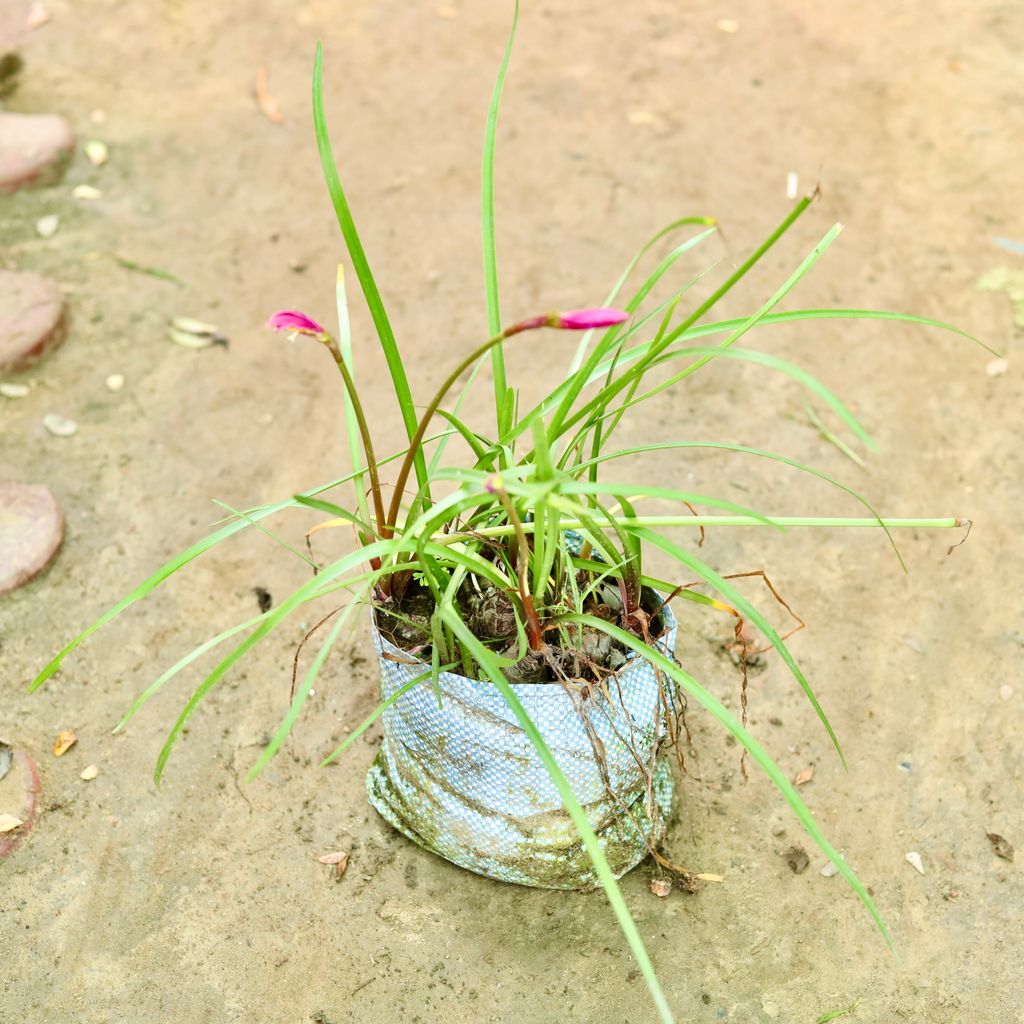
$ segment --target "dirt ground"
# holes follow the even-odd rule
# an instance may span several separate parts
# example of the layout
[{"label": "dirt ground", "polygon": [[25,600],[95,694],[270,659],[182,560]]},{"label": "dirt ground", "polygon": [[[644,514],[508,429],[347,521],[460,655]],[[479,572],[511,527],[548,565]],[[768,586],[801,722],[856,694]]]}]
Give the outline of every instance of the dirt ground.
[{"label": "dirt ground", "polygon": [[[26,74],[8,110],[65,113],[81,136],[107,142],[110,162],[95,169],[79,154],[61,185],[0,198],[2,265],[54,275],[67,287],[73,324],[66,345],[23,378],[37,385],[26,400],[0,400],[0,477],[50,484],[68,512],[65,550],[45,577],[0,601],[0,733],[39,762],[44,810],[29,842],[0,867],[0,1022],[77,1022],[651,1022],[655,1013],[603,896],[524,890],[470,875],[408,844],[367,808],[362,779],[380,736],[372,730],[337,767],[315,765],[376,703],[370,640],[361,631],[329,666],[287,749],[254,785],[241,780],[286,706],[297,621],[250,657],[196,714],[158,793],[150,773],[165,732],[197,676],[177,679],[118,736],[109,732],[134,696],[195,643],[258,611],[254,586],[278,595],[305,578],[302,565],[261,537],[244,537],[198,561],[77,651],[46,690],[29,697],[26,683],[57,648],[219,516],[212,497],[245,508],[332,478],[344,463],[336,378],[321,354],[261,329],[269,311],[293,306],[330,319],[340,240],[316,162],[308,99],[314,41],[325,40],[328,115],[348,193],[421,397],[484,331],[477,192],[483,120],[510,13],[505,3],[46,0],[52,19],[25,41]],[[667,846],[674,859],[725,881],[657,900],[645,864],[623,887],[679,1021],[807,1022],[854,1005],[851,1022],[1022,1022],[1022,865],[995,857],[987,831],[1023,847],[1021,728],[1024,709],[1021,498],[1019,337],[1008,296],[975,287],[991,267],[1024,268],[995,238],[1024,239],[1019,182],[1024,153],[1024,5],[1004,2],[588,2],[526,3],[501,120],[496,189],[505,318],[599,302],[631,254],[656,229],[681,214],[717,215],[724,233],[706,252],[737,261],[785,215],[788,172],[822,198],[726,308],[733,314],[756,309],[836,220],[847,230],[787,305],[896,308],[952,321],[1007,353],[1009,372],[988,376],[989,354],[955,336],[899,324],[839,322],[764,329],[750,344],[801,363],[852,402],[883,450],[858,469],[812,427],[795,384],[750,366],[711,366],[624,431],[623,440],[718,439],[769,447],[843,477],[888,515],[969,516],[971,539],[947,557],[957,534],[901,534],[906,576],[876,531],[712,531],[702,554],[721,572],[765,568],[809,626],[792,644],[845,745],[848,774],[776,657],[751,678],[752,727],[790,776],[815,767],[801,791],[828,834],[871,888],[897,943],[894,958],[842,879],[820,875],[824,863],[765,777],[740,778],[738,755],[706,715],[691,715],[696,753]],[[639,468],[777,514],[858,514],[856,503],[808,477],[737,455],[668,455]],[[739,704],[727,620],[684,607],[679,658],[733,708]],[[354,310],[357,356],[382,449],[395,450],[401,430],[366,314]],[[523,385],[557,381],[567,358],[549,337],[522,340],[511,372]],[[165,338],[173,315],[211,319],[231,338],[230,349],[184,350]],[[261,64],[286,123],[270,124],[253,100]],[[50,410],[80,422],[74,438],[50,437],[40,424]],[[336,848],[353,850],[341,882],[313,858]],[[272,525],[293,541],[318,517],[296,514]],[[49,748],[60,729],[75,728],[79,744],[58,761]],[[44,213],[60,214],[59,233],[41,240],[33,225]],[[810,853],[810,868],[794,875],[785,856],[795,844]],[[131,271],[113,257],[173,274],[182,285]],[[91,204],[70,197],[79,182],[104,190]],[[470,414],[485,423],[486,384]],[[103,383],[114,372],[128,381],[115,395]],[[781,626],[786,616],[748,585]],[[12,773],[0,796],[16,803]]]}]

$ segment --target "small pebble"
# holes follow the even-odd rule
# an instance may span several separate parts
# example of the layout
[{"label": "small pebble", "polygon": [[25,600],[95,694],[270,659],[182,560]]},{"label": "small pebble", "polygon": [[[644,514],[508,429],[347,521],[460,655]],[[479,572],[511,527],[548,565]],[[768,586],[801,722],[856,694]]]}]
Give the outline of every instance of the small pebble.
[{"label": "small pebble", "polygon": [[93,781],[98,775],[98,768],[96,764],[91,764],[84,768],[80,774],[81,781]]},{"label": "small pebble", "polygon": [[[33,273],[0,271],[0,373],[18,372],[30,368],[45,354],[61,342],[65,334],[65,300],[56,282]],[[0,123],[0,137],[4,128]]]},{"label": "small pebble", "polygon": [[115,373],[106,377],[105,384],[108,390],[115,393],[121,391],[125,383],[125,378],[123,374]]},{"label": "small pebble", "polygon": [[636,125],[650,126],[657,123],[657,119],[651,111],[645,110],[636,110],[629,112],[628,117],[629,123]]},{"label": "small pebble", "polygon": [[827,878],[835,876],[838,872],[838,867],[831,861],[820,869],[820,875]]},{"label": "small pebble", "polygon": [[906,861],[920,874],[924,876],[925,872],[920,854],[914,850],[905,855]]},{"label": "small pebble", "polygon": [[924,649],[921,643],[916,638],[908,634],[902,637],[901,639],[904,644],[916,653],[920,654],[924,654]]},{"label": "small pebble", "polygon": [[37,29],[48,22],[51,16],[44,4],[40,0],[36,0],[31,5],[27,14],[25,23],[27,28],[31,30]]},{"label": "small pebble", "polygon": [[985,368],[986,374],[990,377],[995,377],[1005,375],[1010,367],[1007,359],[1003,358],[997,358],[987,363]]},{"label": "small pebble", "polygon": [[83,145],[85,153],[90,162],[95,166],[101,166],[106,163],[109,158],[109,150],[104,142],[97,140],[90,140]]},{"label": "small pebble", "polygon": [[36,221],[36,230],[39,235],[44,238],[49,238],[55,235],[59,226],[59,216],[55,214],[51,214],[40,218]]},{"label": "small pebble", "polygon": [[87,184],[81,184],[74,187],[72,191],[72,197],[79,200],[90,201],[102,198],[102,190]]},{"label": "small pebble", "polygon": [[5,382],[0,384],[0,395],[7,398],[14,399],[24,398],[29,394],[31,389],[29,385]]},{"label": "small pebble", "polygon": [[797,172],[791,170],[787,175],[786,193],[788,199],[795,199],[798,194],[799,182]]},{"label": "small pebble", "polygon": [[721,18],[716,23],[716,27],[721,31],[725,33],[732,34],[738,32],[739,28],[739,24],[736,20],[729,18]]},{"label": "small pebble", "polygon": [[1012,699],[1014,692],[1012,687],[1006,684],[1005,684],[1000,687],[999,693],[1000,697],[1003,701],[1008,701]]},{"label": "small pebble", "polygon": [[670,881],[665,878],[656,878],[651,881],[649,886],[651,893],[660,898],[665,898],[670,895],[672,886]]},{"label": "small pebble", "polygon": [[69,437],[77,433],[78,425],[74,420],[56,413],[48,413],[43,419],[42,423],[46,430],[55,436],[64,437]]},{"label": "small pebble", "polygon": [[59,177],[67,155],[74,148],[74,135],[68,123],[61,117],[54,115],[34,115],[0,111],[0,139],[4,143],[0,148],[0,192],[11,191],[30,182],[51,183]]},{"label": "small pebble", "polygon": [[47,567],[55,557],[63,539],[63,515],[54,495],[44,486],[0,482],[0,595],[30,581]]},{"label": "small pebble", "polygon": [[908,759],[906,760],[902,760],[898,762],[898,766],[899,770],[910,773],[913,769],[913,763]]}]

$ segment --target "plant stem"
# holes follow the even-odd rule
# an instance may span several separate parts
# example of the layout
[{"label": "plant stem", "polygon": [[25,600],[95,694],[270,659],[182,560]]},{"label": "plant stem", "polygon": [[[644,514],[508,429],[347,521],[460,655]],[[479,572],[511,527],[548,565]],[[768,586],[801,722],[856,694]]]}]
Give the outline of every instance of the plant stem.
[{"label": "plant stem", "polygon": [[467,369],[489,350],[513,335],[545,326],[556,326],[556,314],[546,314],[524,320],[505,329],[489,339],[470,354],[454,369],[426,408],[412,437],[405,457],[401,465],[386,519],[380,518],[380,535],[385,538],[393,536],[399,513],[404,488],[430,422],[448,392]]},{"label": "plant stem", "polygon": [[529,585],[528,574],[531,553],[524,525],[517,512],[514,505],[502,486],[495,483],[495,493],[509,519],[511,527],[517,537],[518,553],[517,565],[520,597],[527,620],[530,650],[536,652],[542,648],[542,628],[535,609]]},{"label": "plant stem", "polygon": [[342,376],[351,404],[361,438],[370,482],[378,535],[384,518],[383,498],[379,479],[377,463],[367,421],[353,379],[337,342],[331,337],[325,334],[319,338],[331,354]]}]

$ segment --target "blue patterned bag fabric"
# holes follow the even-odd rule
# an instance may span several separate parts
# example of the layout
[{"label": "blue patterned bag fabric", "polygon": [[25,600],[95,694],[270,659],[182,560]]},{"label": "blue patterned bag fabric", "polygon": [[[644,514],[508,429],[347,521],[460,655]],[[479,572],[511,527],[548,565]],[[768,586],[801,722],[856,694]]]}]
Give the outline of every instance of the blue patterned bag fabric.
[{"label": "blue patterned bag fabric", "polygon": [[[417,844],[466,869],[498,880],[552,889],[590,889],[600,884],[585,848],[549,774],[512,711],[493,684],[444,671],[439,678],[440,702],[429,677],[383,711],[383,742],[365,780],[369,802],[389,823]],[[664,701],[675,693],[670,680],[637,655],[601,686],[581,686],[572,693],[560,682],[512,684],[512,688],[543,737],[585,811],[616,878],[635,867],[662,837],[671,807],[674,783],[669,762],[659,751],[668,737]],[[430,669],[382,637],[374,625],[373,635],[380,662],[382,699]],[[661,653],[673,658],[677,623],[667,605],[660,614],[664,630],[656,645]],[[592,736],[604,747],[599,767]]]}]

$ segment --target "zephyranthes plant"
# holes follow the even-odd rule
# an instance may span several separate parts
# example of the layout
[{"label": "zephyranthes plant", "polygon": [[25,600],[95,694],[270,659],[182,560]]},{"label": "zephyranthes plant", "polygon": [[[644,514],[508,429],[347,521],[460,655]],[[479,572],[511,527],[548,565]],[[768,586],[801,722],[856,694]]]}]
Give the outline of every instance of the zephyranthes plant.
[{"label": "zephyranthes plant", "polygon": [[[805,212],[814,197],[801,199],[766,240],[700,302],[688,302],[688,284],[655,301],[655,289],[716,233],[713,218],[685,216],[657,233],[633,258],[600,306],[567,313],[542,313],[501,327],[494,237],[493,166],[498,107],[511,50],[510,38],[487,115],[482,178],[482,225],[488,338],[467,352],[432,398],[419,405],[343,191],[327,133],[318,47],[313,78],[313,116],[323,169],[351,263],[375,325],[409,443],[405,450],[380,458],[375,451],[354,365],[343,274],[337,276],[337,334],[305,314],[289,310],[271,316],[270,327],[323,344],[340,373],[352,472],[287,500],[233,514],[221,527],[161,568],[60,652],[31,685],[41,686],[81,641],[208,549],[286,509],[315,509],[331,517],[313,528],[345,526],[359,541],[352,552],[326,565],[314,565],[313,575],[277,606],[206,641],[162,674],[131,706],[119,729],[169,680],[215,647],[233,644],[186,702],[156,761],[159,782],[177,738],[197,707],[239,660],[301,607],[349,595],[324,621],[332,621],[278,728],[248,775],[254,778],[278,750],[296,721],[332,648],[362,606],[372,604],[380,627],[429,662],[429,669],[380,706],[327,761],[337,756],[402,693],[450,668],[494,685],[511,708],[561,793],[664,1021],[673,1020],[646,951],[582,806],[509,682],[580,677],[598,685],[632,654],[653,664],[667,686],[708,710],[770,778],[806,830],[859,896],[888,942],[888,932],[867,890],[822,833],[795,789],[741,721],[675,661],[655,648],[658,609],[644,599],[652,591],[728,611],[756,627],[781,657],[815,711],[841,759],[840,743],[803,673],[777,630],[735,586],[673,536],[677,527],[878,527],[889,535],[897,527],[956,528],[960,518],[884,519],[856,492],[828,475],[781,455],[726,441],[672,439],[620,448],[615,437],[624,417],[717,359],[739,360],[782,374],[827,406],[868,449],[875,445],[856,417],[826,386],[792,363],[739,344],[758,327],[828,318],[901,320],[961,333],[948,324],[904,314],[854,309],[777,309],[837,238],[842,226],[831,227],[779,288],[748,316],[715,321],[713,311]],[[861,502],[861,518],[770,516],[716,497],[641,479],[625,484],[604,480],[603,466],[651,452],[710,448],[765,459],[816,476]],[[554,388],[533,408],[523,408],[514,383],[516,336],[533,329],[583,332]],[[465,396],[489,362],[494,390],[493,422],[472,425],[460,415]],[[644,572],[644,545],[668,555],[685,579],[699,579],[717,598]],[[672,235],[683,236],[630,294],[626,286],[648,252]],[[498,636],[478,627],[484,601],[490,614],[504,616],[507,627]],[[670,514],[646,514],[641,506],[655,501],[676,506]],[[451,441],[461,444],[465,456],[447,461]]]}]

